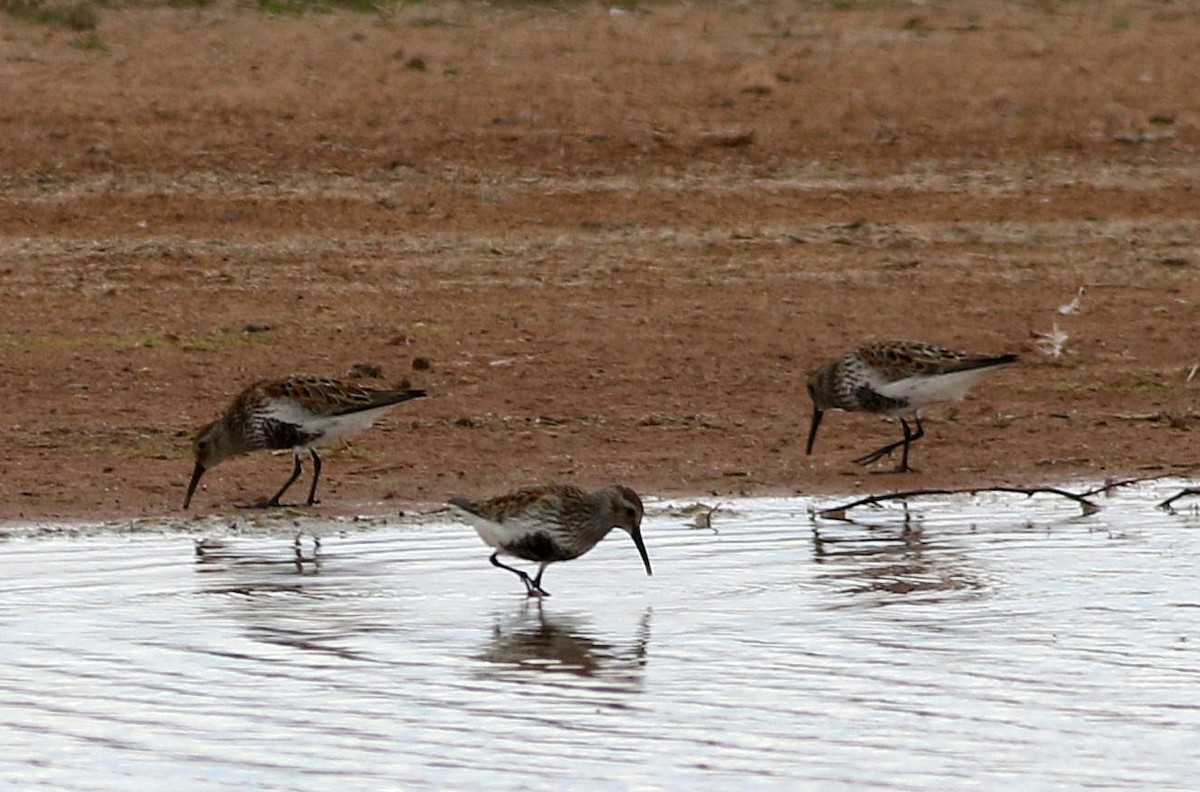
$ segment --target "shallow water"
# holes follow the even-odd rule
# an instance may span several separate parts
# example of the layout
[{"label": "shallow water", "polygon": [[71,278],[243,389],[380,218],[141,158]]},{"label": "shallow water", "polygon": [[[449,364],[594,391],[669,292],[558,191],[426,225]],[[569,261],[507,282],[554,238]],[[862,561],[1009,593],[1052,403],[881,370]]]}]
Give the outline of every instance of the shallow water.
[{"label": "shallow water", "polygon": [[548,570],[545,602],[527,601],[515,576],[493,568],[472,529],[445,519],[299,524],[324,536],[319,550],[309,538],[295,558],[290,519],[245,533],[211,523],[90,528],[68,538],[14,538],[0,545],[0,784],[23,789],[92,790],[713,788],[930,789],[1199,789],[1200,770],[1200,516],[1184,501],[1175,515],[1153,507],[1177,482],[1123,489],[1089,517],[1067,501],[1006,495],[933,499],[851,513],[860,523],[812,518],[809,498],[724,501],[707,530],[675,503],[649,503],[644,529],[656,576],[647,579],[629,537],[616,531],[587,557]]}]

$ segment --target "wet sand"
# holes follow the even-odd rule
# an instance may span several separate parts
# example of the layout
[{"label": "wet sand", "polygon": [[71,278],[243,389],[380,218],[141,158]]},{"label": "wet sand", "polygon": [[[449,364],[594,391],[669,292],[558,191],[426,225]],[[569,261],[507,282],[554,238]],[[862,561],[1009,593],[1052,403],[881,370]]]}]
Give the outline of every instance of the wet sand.
[{"label": "wet sand", "polygon": [[[872,492],[897,488],[1042,483],[1191,471],[1200,357],[1200,257],[1194,193],[1200,128],[1192,103],[1200,63],[1160,57],[1194,43],[1200,19],[1173,6],[960,4],[944,7],[829,9],[768,2],[745,9],[669,3],[617,14],[593,5],[565,11],[422,4],[384,16],[341,13],[278,18],[222,4],[203,9],[102,8],[94,47],[78,33],[3,18],[0,171],[0,334],[6,452],[0,477],[0,520],[78,520],[177,514],[190,471],[189,436],[249,380],[298,372],[341,375],[358,363],[380,364],[386,383],[406,380],[432,397],[396,410],[379,428],[327,453],[320,515],[431,509],[452,493],[485,494],[539,481],[624,482],[647,494]],[[868,337],[913,338],[976,351],[1020,353],[1023,362],[986,379],[966,402],[930,410],[911,476],[878,475],[849,460],[900,435],[898,427],[870,416],[830,414],[813,457],[804,457],[807,371]],[[259,455],[210,471],[193,508],[222,512],[275,491],[291,462]]]}]

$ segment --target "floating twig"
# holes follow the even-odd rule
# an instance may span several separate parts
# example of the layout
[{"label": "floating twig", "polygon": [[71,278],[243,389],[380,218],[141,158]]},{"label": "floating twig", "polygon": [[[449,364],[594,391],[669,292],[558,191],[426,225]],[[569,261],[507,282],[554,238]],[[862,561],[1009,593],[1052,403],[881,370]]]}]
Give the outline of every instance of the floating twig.
[{"label": "floating twig", "polygon": [[712,506],[697,502],[676,510],[669,510],[673,514],[693,517],[691,527],[698,529],[711,530],[714,534],[719,533],[712,523],[713,516],[722,509],[720,502]]},{"label": "floating twig", "polygon": [[965,494],[974,495],[984,492],[998,492],[1022,494],[1028,496],[1039,494],[1052,494],[1079,503],[1084,517],[1100,511],[1099,506],[1082,495],[1051,487],[1026,487],[992,486],[961,489],[923,489],[902,491],[869,496],[841,505],[818,511],[818,515],[833,519],[846,519],[845,513],[854,508],[867,505],[878,505],[887,501],[899,500],[904,501],[913,497],[937,495],[954,495]]},{"label": "floating twig", "polygon": [[1170,413],[1162,411],[1143,413],[1113,413],[1105,416],[1116,420],[1162,422],[1168,423],[1174,428],[1186,428],[1188,422],[1200,419],[1200,414],[1194,413]]},{"label": "floating twig", "polygon": [[1167,510],[1171,510],[1172,505],[1175,501],[1185,497],[1200,495],[1200,488],[1183,488],[1181,491],[1159,503],[1157,507]]},{"label": "floating twig", "polygon": [[1158,474],[1150,476],[1137,477],[1118,480],[1108,479],[1101,485],[1080,493],[1080,496],[1085,498],[1099,494],[1110,495],[1112,491],[1118,488],[1129,486],[1136,484],[1168,478],[1178,477],[1178,473],[1170,473],[1168,474]]}]

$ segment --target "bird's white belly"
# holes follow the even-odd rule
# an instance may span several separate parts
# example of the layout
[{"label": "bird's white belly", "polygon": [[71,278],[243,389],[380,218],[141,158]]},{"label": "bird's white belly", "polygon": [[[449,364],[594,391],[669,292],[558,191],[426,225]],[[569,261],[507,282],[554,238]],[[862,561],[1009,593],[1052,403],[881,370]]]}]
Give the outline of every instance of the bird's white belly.
[{"label": "bird's white belly", "polygon": [[908,402],[912,411],[933,403],[952,401],[961,401],[972,386],[990,371],[984,368],[952,373],[909,377],[884,384],[873,385],[873,390],[886,397]]},{"label": "bird's white belly", "polygon": [[507,554],[505,546],[518,542],[524,537],[541,529],[536,521],[526,520],[518,518],[508,519],[501,523],[483,518],[457,506],[450,506],[465,521],[474,527],[481,538],[487,545]]},{"label": "bird's white belly", "polygon": [[371,427],[376,420],[395,405],[388,405],[383,407],[335,416],[311,416],[298,423],[305,433],[318,435],[306,446],[324,445],[359,433]]}]

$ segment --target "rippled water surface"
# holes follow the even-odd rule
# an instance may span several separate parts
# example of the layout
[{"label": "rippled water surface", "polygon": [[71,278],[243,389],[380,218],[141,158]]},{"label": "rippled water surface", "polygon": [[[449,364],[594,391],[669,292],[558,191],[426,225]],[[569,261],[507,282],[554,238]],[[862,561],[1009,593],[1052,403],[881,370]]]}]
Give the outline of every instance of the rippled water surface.
[{"label": "rippled water surface", "polygon": [[649,503],[644,529],[656,576],[647,579],[630,538],[616,531],[590,555],[547,571],[545,602],[527,601],[514,575],[492,568],[474,530],[448,520],[300,524],[324,536],[318,550],[309,538],[297,562],[290,523],[244,535],[218,524],[83,530],[70,538],[16,536],[0,544],[0,784],[23,789],[90,790],[718,788],[929,789],[1200,789],[1200,517],[1183,502],[1177,515],[1155,509],[1155,501],[1177,488],[1162,484],[1121,491],[1090,517],[1066,501],[1015,496],[955,497],[850,513],[862,523],[813,519],[808,498],[724,501],[706,529],[679,503]]}]

